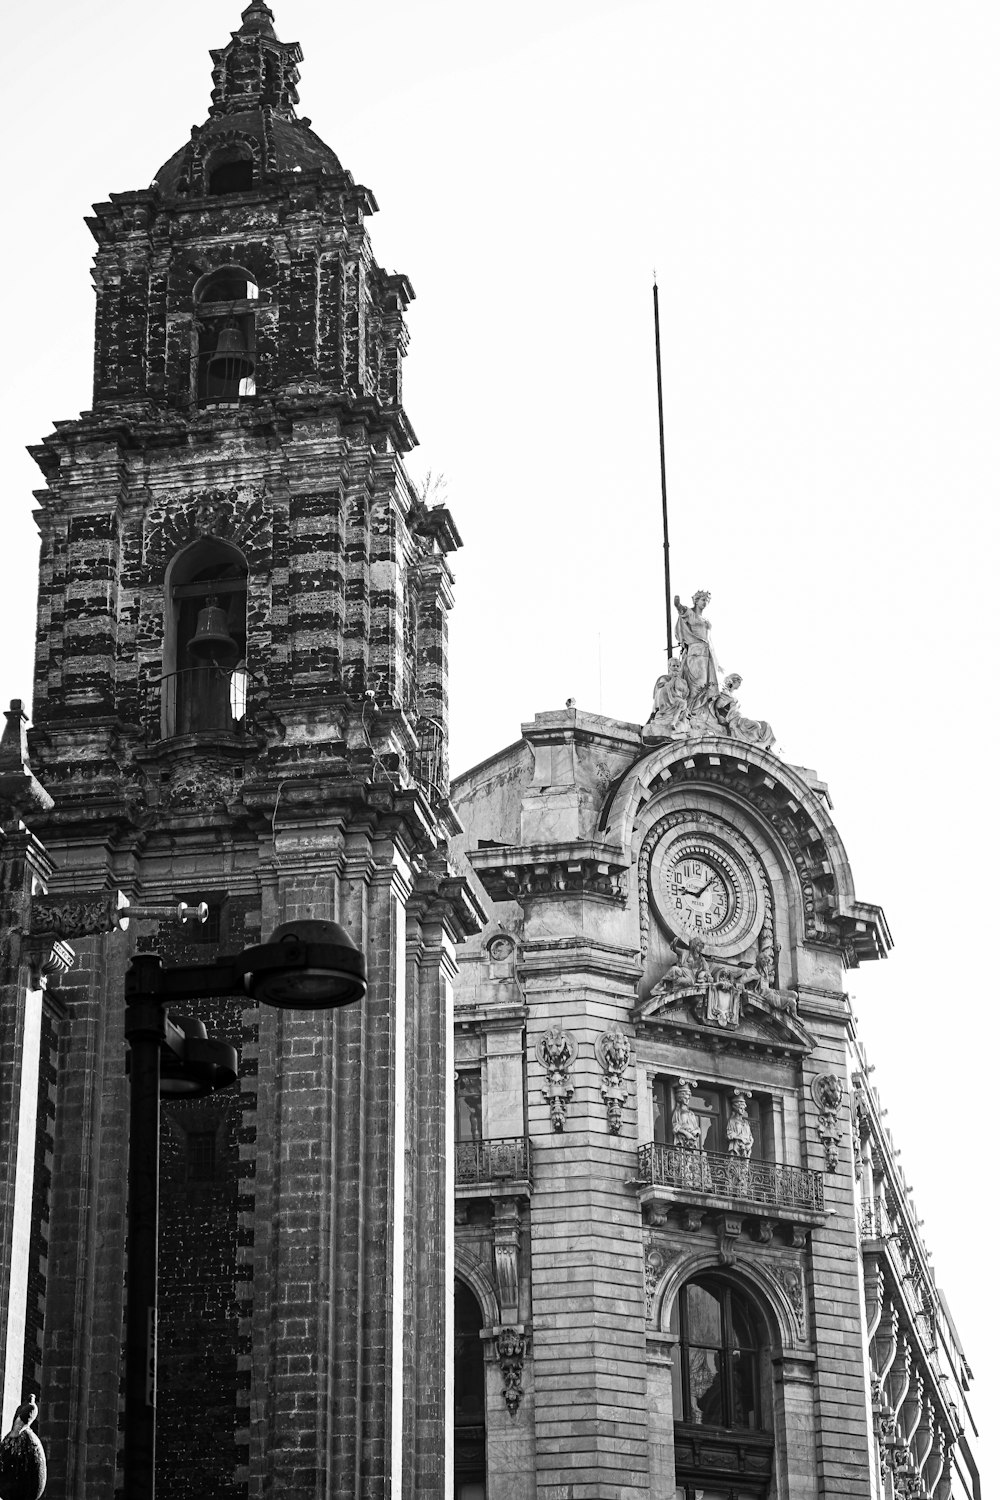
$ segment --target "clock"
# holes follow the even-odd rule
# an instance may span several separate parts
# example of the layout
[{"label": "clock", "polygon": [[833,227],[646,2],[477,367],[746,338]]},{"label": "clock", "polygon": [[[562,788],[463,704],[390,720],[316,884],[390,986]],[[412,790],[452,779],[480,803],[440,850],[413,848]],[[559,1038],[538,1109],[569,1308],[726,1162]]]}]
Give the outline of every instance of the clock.
[{"label": "clock", "polygon": [[733,841],[726,840],[711,831],[688,827],[675,827],[664,835],[654,849],[649,866],[649,893],[658,916],[674,938],[701,938],[712,954],[729,958],[748,948],[761,929],[765,911],[764,887],[754,857],[746,858]]}]

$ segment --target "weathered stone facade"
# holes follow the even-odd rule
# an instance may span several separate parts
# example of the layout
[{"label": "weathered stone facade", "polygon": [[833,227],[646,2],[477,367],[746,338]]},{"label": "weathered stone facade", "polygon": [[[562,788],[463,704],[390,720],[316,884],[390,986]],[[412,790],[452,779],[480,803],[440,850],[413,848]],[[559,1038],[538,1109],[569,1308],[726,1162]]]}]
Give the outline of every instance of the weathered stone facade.
[{"label": "weathered stone facade", "polygon": [[[644,728],[577,711],[573,704],[522,726],[522,740],[456,780],[452,793],[465,831],[453,846],[480,884],[490,921],[460,953],[456,996],[458,1333],[460,1354],[476,1331],[486,1347],[483,1399],[456,1408],[456,1500],[637,1500],[641,1496],[715,1500],[902,1499],[979,1494],[966,1401],[970,1373],[933,1277],[869,1087],[843,975],[861,960],[884,957],[891,941],[880,909],[858,901],[823,783],[774,754],[771,726],[739,716],[730,685],[704,684],[709,667],[679,657]],[[518,1346],[517,1403],[506,1399],[503,1347]]]},{"label": "weathered stone facade", "polygon": [[[285,1012],[220,998],[198,1011],[212,1032],[240,1048],[238,1089],[163,1109],[157,1489],[166,1496],[383,1496],[444,1493],[450,1389],[452,983],[456,944],[481,921],[467,884],[448,868],[447,623],[456,532],[447,510],[424,503],[402,465],[415,440],[400,400],[409,282],[376,263],[364,222],[376,205],[294,110],[300,48],[277,41],[268,7],[256,0],[215,62],[212,114],[147,187],[95,207],[97,306],[93,408],[33,449],[47,484],[38,496],[42,549],[31,766],[52,797],[6,798],[3,853],[5,1043],[0,1108],[23,1129],[8,1132],[0,1211],[6,1263],[26,1267],[3,1309],[5,1412],[27,1386],[41,1392],[52,1494],[112,1495],[119,1453],[127,1145],[123,978],[132,951],[152,941],[167,961],[208,958],[264,940],[279,922],[310,917],[339,920],[368,955],[368,998],[343,1012]],[[67,976],[43,992],[28,963],[33,891],[48,890],[48,926],[73,939]],[[211,918],[202,930],[106,920],[119,888],[133,904],[208,903]],[[35,1089],[34,1119],[20,1094]]]}]

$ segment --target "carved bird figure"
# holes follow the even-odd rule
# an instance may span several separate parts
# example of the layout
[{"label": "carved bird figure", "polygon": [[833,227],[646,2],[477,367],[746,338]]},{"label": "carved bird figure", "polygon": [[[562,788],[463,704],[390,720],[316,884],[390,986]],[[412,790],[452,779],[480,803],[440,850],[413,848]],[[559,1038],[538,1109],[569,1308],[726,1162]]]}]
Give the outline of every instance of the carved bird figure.
[{"label": "carved bird figure", "polygon": [[39,1500],[45,1489],[47,1477],[46,1460],[42,1444],[31,1428],[38,1414],[38,1408],[34,1394],[16,1410],[10,1433],[0,1441],[0,1500]]}]

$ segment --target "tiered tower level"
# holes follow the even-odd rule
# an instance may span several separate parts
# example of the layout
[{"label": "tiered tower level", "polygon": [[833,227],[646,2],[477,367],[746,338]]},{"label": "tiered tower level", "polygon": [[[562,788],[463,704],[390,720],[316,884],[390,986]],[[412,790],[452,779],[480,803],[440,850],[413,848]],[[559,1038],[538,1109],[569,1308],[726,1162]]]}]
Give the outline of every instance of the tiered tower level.
[{"label": "tiered tower level", "polygon": [[[339,919],[367,953],[370,987],[364,1005],[321,1016],[212,1003],[201,1018],[242,1051],[238,1091],[164,1109],[158,1469],[170,1497],[337,1496],[443,1493],[450,1268],[450,992],[455,942],[479,920],[465,884],[448,869],[447,620],[453,590],[447,555],[460,543],[447,510],[423,503],[402,463],[415,438],[400,399],[410,282],[376,263],[365,223],[377,205],[295,111],[300,47],[278,41],[269,8],[255,0],[215,62],[210,116],[143,190],[115,194],[94,209],[97,303],[93,407],[32,450],[48,485],[38,496],[42,551],[31,763],[55,804],[30,823],[47,852],[32,865],[34,887],[61,898],[76,957],[42,1028],[49,1183],[35,1197],[32,1239],[25,1381],[41,1391],[51,1491],[69,1497],[113,1494],[119,1441],[126,1130],[122,981],[130,950],[152,936],[167,961],[237,951],[294,917]],[[207,901],[206,926],[102,932],[80,938],[82,895],[122,890],[135,902]]]}]

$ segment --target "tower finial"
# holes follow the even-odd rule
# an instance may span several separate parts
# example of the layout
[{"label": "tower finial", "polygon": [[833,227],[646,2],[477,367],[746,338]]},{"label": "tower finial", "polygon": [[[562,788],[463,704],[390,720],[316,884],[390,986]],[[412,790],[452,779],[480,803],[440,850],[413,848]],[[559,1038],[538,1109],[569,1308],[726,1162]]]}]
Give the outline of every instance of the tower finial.
[{"label": "tower finial", "polygon": [[276,38],[273,22],[274,18],[272,12],[263,0],[252,0],[246,9],[242,12],[240,34],[247,35],[261,35]]}]

